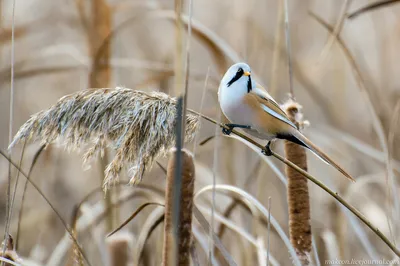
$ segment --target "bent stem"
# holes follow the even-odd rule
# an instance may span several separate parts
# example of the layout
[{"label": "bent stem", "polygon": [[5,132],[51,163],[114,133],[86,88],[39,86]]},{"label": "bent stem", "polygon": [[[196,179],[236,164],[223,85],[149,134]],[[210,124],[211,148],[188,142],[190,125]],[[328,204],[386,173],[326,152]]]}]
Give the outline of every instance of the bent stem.
[{"label": "bent stem", "polygon": [[[309,180],[327,192],[351,212],[367,226],[399,257],[400,257],[400,250],[396,248],[396,246],[376,227],[359,211],[344,199],[336,192],[333,191],[320,181],[313,176],[297,166],[285,158],[275,152],[271,150],[273,156],[288,166],[292,168],[301,174]],[[232,133],[254,145],[258,147],[262,150],[264,146],[243,134],[235,130],[232,130]],[[188,109],[188,111],[197,115],[210,122],[228,130],[228,127],[220,123],[209,117],[199,113],[193,110]]]}]

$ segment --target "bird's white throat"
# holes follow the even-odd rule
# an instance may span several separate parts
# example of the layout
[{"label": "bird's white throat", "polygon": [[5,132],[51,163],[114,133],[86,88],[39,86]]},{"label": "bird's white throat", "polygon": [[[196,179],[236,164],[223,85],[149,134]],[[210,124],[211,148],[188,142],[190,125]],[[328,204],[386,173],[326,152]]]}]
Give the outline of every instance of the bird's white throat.
[{"label": "bird's white throat", "polygon": [[226,117],[233,123],[247,123],[246,117],[247,113],[246,107],[243,103],[243,98],[248,92],[247,83],[249,78],[244,76],[232,84],[228,87],[224,80],[221,83],[219,89],[218,96],[221,108]]}]

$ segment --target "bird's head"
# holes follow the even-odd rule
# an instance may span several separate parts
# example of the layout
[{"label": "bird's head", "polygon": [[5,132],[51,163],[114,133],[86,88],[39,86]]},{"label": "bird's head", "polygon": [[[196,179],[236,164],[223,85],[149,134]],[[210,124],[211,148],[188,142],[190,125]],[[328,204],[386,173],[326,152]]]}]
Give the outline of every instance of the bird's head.
[{"label": "bird's head", "polygon": [[249,92],[253,89],[254,85],[252,82],[251,77],[251,70],[250,66],[245,63],[238,63],[233,65],[227,70],[221,82],[221,86],[228,88],[243,90],[247,90],[247,92]]}]

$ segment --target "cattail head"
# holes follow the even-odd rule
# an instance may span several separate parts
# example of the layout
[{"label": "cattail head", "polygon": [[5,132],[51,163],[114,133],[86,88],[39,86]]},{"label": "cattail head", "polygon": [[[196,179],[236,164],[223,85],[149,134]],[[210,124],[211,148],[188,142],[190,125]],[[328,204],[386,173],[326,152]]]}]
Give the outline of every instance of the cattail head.
[{"label": "cattail head", "polygon": [[[288,178],[288,194],[289,216],[289,229],[290,239],[303,266],[304,265],[310,265],[310,256],[312,241],[310,218],[310,203],[307,179],[302,175],[290,167],[286,166],[286,174]],[[285,140],[285,150],[286,158],[307,172],[307,159],[305,149],[299,145]],[[305,126],[301,110],[301,106],[296,102],[289,100],[282,106],[291,121],[300,129]]]},{"label": "cattail head", "polygon": [[[36,113],[22,126],[16,135],[10,147],[23,140],[40,140],[45,146],[59,139],[68,148],[85,148],[84,164],[88,163],[90,158],[97,153],[102,153],[107,146],[116,150],[115,156],[105,171],[104,189],[107,189],[113,182],[117,181],[124,164],[130,165],[131,177],[130,183],[134,184],[141,181],[145,169],[151,167],[152,163],[157,156],[164,155],[173,146],[175,137],[174,132],[176,108],[176,99],[159,92],[148,92],[137,91],[126,88],[118,87],[114,89],[85,90],[61,98],[56,104],[47,110]],[[187,114],[185,141],[191,141],[199,126],[199,117],[191,114]]]},{"label": "cattail head", "polygon": [[289,98],[286,102],[281,105],[282,108],[287,114],[291,119],[299,128],[299,129],[303,129],[309,126],[310,124],[308,120],[303,120],[303,113],[301,112],[302,108],[302,106],[297,102]]},{"label": "cattail head", "polygon": [[[166,266],[173,265],[186,266],[190,265],[190,248],[192,244],[192,219],[193,199],[195,176],[195,167],[192,154],[184,149],[181,152],[182,167],[181,172],[181,186],[179,202],[179,206],[178,210],[174,204],[174,197],[178,196],[175,191],[176,187],[175,179],[175,175],[178,170],[176,164],[178,151],[175,149],[171,149],[171,155],[167,169],[167,183],[165,201],[164,235],[163,261],[162,265]],[[174,224],[174,218],[179,217],[177,220],[179,224]]]}]

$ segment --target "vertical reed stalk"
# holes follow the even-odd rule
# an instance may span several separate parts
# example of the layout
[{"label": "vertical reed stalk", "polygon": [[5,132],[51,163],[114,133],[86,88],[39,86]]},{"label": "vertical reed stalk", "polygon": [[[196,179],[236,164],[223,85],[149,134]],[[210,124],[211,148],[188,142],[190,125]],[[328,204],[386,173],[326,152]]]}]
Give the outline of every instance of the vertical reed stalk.
[{"label": "vertical reed stalk", "polygon": [[176,46],[175,55],[175,91],[174,95],[178,97],[184,95],[184,79],[183,54],[183,28],[183,24],[181,16],[182,10],[183,0],[175,0],[175,7],[176,19],[175,23],[176,28],[175,33]]},{"label": "vertical reed stalk", "polygon": [[[110,41],[108,37],[111,33],[112,25],[111,26],[112,10],[106,0],[92,0],[91,5],[91,23],[90,32],[88,32],[88,41],[89,49],[92,61],[89,82],[89,88],[106,88],[110,86],[111,76],[110,62],[111,48]],[[107,230],[110,231],[120,222],[117,220],[118,212],[116,209],[112,209],[107,219]],[[101,173],[103,173],[107,164],[107,152],[105,149],[103,158],[100,158]],[[110,194],[104,199],[106,207],[111,207],[111,202],[114,195],[110,190]],[[100,181],[104,180],[104,175],[100,175]],[[113,224],[115,220],[116,224]]]},{"label": "vertical reed stalk", "polygon": [[[9,141],[12,141],[13,132],[12,127],[13,127],[14,111],[14,65],[15,47],[14,43],[15,37],[15,12],[16,0],[12,0],[12,20],[11,43],[11,54],[10,58],[11,60],[10,64],[11,66],[10,73],[11,71],[10,86],[10,96],[9,117]],[[12,211],[11,210],[11,178],[12,180],[11,173],[11,169],[12,167],[10,162],[8,165],[8,179],[6,195],[6,208],[5,225],[4,240],[6,244],[10,239],[9,231]],[[8,155],[11,159],[12,156],[12,149],[9,148]],[[4,255],[6,248],[5,246],[1,249]],[[1,266],[5,263],[0,262]]]},{"label": "vertical reed stalk", "polygon": [[92,63],[90,77],[90,88],[104,88],[109,87],[111,71],[109,62],[110,58],[111,48],[110,41],[108,37],[111,33],[111,26],[112,10],[106,0],[92,0],[91,6],[92,10],[92,17],[90,31],[88,34],[88,42],[90,54],[92,59]]},{"label": "vertical reed stalk", "polygon": [[[183,266],[190,266],[190,249],[192,241],[192,234],[191,230],[192,224],[192,216],[193,198],[195,174],[194,164],[192,155],[186,150],[184,149],[180,152],[182,165],[181,169],[182,177],[181,179],[182,183],[180,197],[179,199],[180,203],[179,213],[174,213],[173,210],[175,175],[177,171],[177,150],[171,152],[171,156],[168,164],[167,173],[167,181],[164,226],[164,244],[162,264],[164,266],[178,265]],[[173,223],[174,215],[178,215],[178,220],[179,222],[175,233]],[[174,235],[177,235],[178,243],[176,243],[176,249],[175,251],[174,239]]]},{"label": "vertical reed stalk", "polygon": [[[312,244],[312,240],[310,220],[310,207],[308,186],[307,182],[307,178],[302,175],[291,167],[286,166],[285,170],[288,178],[288,194],[289,216],[289,226],[290,240],[296,251],[298,256],[302,263],[302,265],[309,265],[310,261],[310,255]],[[301,146],[285,140],[285,154],[287,159],[306,171],[307,171],[307,159],[305,149]],[[293,101],[286,106],[286,112],[291,121],[300,127],[302,123],[300,106]]]}]

